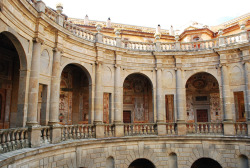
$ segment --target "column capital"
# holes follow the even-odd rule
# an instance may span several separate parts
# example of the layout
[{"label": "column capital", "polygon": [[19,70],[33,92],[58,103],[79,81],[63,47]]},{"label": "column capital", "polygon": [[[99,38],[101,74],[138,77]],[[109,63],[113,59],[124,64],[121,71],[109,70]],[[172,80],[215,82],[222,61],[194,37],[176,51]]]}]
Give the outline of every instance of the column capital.
[{"label": "column capital", "polygon": [[220,68],[224,66],[227,67],[228,65],[226,63],[223,63],[219,64],[219,66]]},{"label": "column capital", "polygon": [[181,67],[175,67],[174,69],[175,71],[180,70],[182,71],[184,69]]},{"label": "column capital", "polygon": [[115,68],[120,67],[121,69],[121,64],[114,64],[114,66]]},{"label": "column capital", "polygon": [[101,61],[95,61],[95,64],[98,65],[102,65],[104,63]]},{"label": "column capital", "polygon": [[53,49],[54,52],[59,52],[64,53],[63,49],[61,48],[56,47],[54,48]]},{"label": "column capital", "polygon": [[33,42],[40,43],[43,45],[44,44],[44,40],[38,37],[34,37],[36,38],[33,38]]}]

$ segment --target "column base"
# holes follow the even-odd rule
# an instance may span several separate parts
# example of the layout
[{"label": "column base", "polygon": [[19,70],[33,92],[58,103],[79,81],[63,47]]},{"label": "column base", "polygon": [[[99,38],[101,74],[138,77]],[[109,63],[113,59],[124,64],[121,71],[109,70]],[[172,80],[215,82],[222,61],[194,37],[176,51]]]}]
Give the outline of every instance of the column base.
[{"label": "column base", "polygon": [[34,147],[38,147],[42,144],[40,143],[41,137],[41,127],[39,126],[29,126],[28,129],[28,133],[29,147],[33,148]]},{"label": "column base", "polygon": [[233,122],[231,121],[224,121],[223,123],[224,135],[229,136],[235,136],[236,134],[235,126]]},{"label": "column base", "polygon": [[186,135],[187,133],[187,129],[186,122],[184,121],[177,121],[177,131],[178,135]]},{"label": "column base", "polygon": [[53,124],[55,125],[51,125],[50,132],[50,139],[52,144],[55,144],[61,142],[62,136],[61,138],[62,134],[61,136],[62,131],[61,126],[60,124]]},{"label": "column base", "polygon": [[124,135],[124,126],[122,122],[119,122],[115,121],[115,137],[123,137]]},{"label": "column base", "polygon": [[157,122],[157,131],[159,136],[166,135],[167,135],[166,124],[167,123],[161,122]]}]

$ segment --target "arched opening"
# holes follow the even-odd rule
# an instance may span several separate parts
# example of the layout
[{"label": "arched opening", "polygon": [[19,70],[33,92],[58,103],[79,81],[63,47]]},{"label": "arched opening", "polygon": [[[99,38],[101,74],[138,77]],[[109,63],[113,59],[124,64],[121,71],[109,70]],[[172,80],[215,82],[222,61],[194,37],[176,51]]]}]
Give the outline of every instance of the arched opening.
[{"label": "arched opening", "polygon": [[249,168],[249,166],[248,157],[244,155],[240,155],[238,159],[238,162],[239,168]]},{"label": "arched opening", "polygon": [[134,161],[129,165],[129,167],[127,168],[156,168],[154,164],[150,161],[146,159],[138,159]]},{"label": "arched opening", "polygon": [[63,70],[61,74],[60,90],[59,111],[59,119],[61,124],[86,124],[89,122],[90,110],[90,92],[91,94],[90,87],[90,83],[89,74],[82,69],[78,66],[73,64],[68,64]]},{"label": "arched opening", "polygon": [[107,158],[106,163],[106,168],[115,168],[115,162],[113,157],[111,156]]},{"label": "arched opening", "polygon": [[169,156],[169,168],[178,168],[177,155],[175,153],[171,153]]},{"label": "arched opening", "polygon": [[192,76],[187,80],[186,87],[186,100],[187,118],[187,122],[218,122],[222,121],[222,116],[220,102],[219,84],[215,77],[208,73],[202,72],[196,74]]},{"label": "arched opening", "polygon": [[220,164],[216,161],[210,158],[201,158],[197,160],[192,164],[191,168],[222,168]]},{"label": "arched opening", "polygon": [[[9,34],[11,33],[1,33],[0,36],[0,95],[1,99],[0,104],[0,129],[6,129],[12,127],[16,127],[17,119],[20,120],[17,116],[18,106],[18,96],[19,88],[20,68],[20,64],[19,55],[16,47],[12,40],[9,36],[11,37],[14,36]],[[16,44],[19,40],[15,40]]]},{"label": "arched opening", "polygon": [[130,74],[125,80],[123,84],[123,122],[126,123],[150,123],[154,122],[153,105],[153,89],[151,81],[145,76],[141,74]]}]

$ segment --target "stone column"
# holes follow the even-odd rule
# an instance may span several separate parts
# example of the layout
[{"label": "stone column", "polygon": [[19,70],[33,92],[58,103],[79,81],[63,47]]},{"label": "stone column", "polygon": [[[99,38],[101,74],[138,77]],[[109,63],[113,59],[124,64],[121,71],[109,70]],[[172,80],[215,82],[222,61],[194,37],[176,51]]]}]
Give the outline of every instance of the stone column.
[{"label": "stone column", "polygon": [[94,97],[95,104],[94,109],[95,113],[94,118],[94,122],[96,125],[96,138],[103,138],[104,136],[103,116],[103,97],[102,80],[102,64],[100,62],[96,62],[96,66],[95,85],[95,99]]},{"label": "stone column", "polygon": [[177,116],[177,127],[178,135],[185,135],[186,133],[185,112],[186,101],[186,97],[185,90],[183,83],[182,78],[182,72],[181,68],[177,68],[176,71],[176,98]]},{"label": "stone column", "polygon": [[222,89],[223,104],[224,114],[224,134],[227,135],[235,135],[235,131],[233,123],[233,117],[232,108],[230,90],[229,77],[228,68],[225,64],[221,64],[221,71]]},{"label": "stone column", "polygon": [[60,87],[60,65],[61,55],[61,51],[58,50],[58,48],[55,48],[53,54],[53,59],[52,72],[51,83],[50,102],[49,125],[51,125],[51,135],[50,133],[52,143],[57,143],[61,141],[61,131],[59,123],[58,125],[59,120],[58,115],[59,117],[59,105]]},{"label": "stone column", "polygon": [[123,89],[121,85],[121,69],[120,65],[115,65],[115,72],[114,95],[114,109],[115,107],[114,114],[115,131],[115,135],[116,137],[120,137],[124,136],[124,132],[122,118],[123,113],[122,109],[123,103]]},{"label": "stone column", "polygon": [[29,84],[28,103],[28,107],[27,120],[26,125],[29,126],[29,133],[28,135],[30,147],[33,147],[40,146],[40,129],[38,128],[37,113],[38,98],[39,86],[40,63],[41,50],[42,40],[41,40],[37,38],[33,40],[33,51],[32,55],[31,68]]},{"label": "stone column", "polygon": [[246,119],[248,126],[248,135],[250,135],[250,65],[249,58],[250,54],[249,49],[245,49],[247,50],[243,50],[242,52],[244,63],[244,70],[245,86],[245,90],[246,100],[245,98],[246,102],[245,102],[246,104]]},{"label": "stone column", "polygon": [[166,135],[166,130],[165,119],[163,102],[164,98],[162,86],[162,69],[158,68],[156,68],[156,101],[157,121],[157,125],[158,135]]}]

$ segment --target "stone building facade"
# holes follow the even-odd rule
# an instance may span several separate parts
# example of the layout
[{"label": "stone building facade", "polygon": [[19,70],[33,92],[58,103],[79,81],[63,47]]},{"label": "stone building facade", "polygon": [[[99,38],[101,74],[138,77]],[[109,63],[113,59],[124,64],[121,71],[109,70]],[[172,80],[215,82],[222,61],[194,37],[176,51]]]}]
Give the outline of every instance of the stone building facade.
[{"label": "stone building facade", "polygon": [[56,10],[47,7],[43,1],[25,0],[0,0],[0,7],[0,158],[0,166],[7,168],[37,167],[132,168],[141,168],[146,166],[150,168],[200,168],[204,166],[219,168],[249,168],[250,148],[250,69],[249,55],[250,47],[250,14],[246,14],[221,25],[209,27],[195,22],[185,28],[180,34],[172,28],[168,30],[162,30],[158,25],[157,30],[149,28],[112,23],[109,18],[107,23],[92,21],[86,16],[84,20],[69,18],[62,12],[63,6],[59,3]]}]

